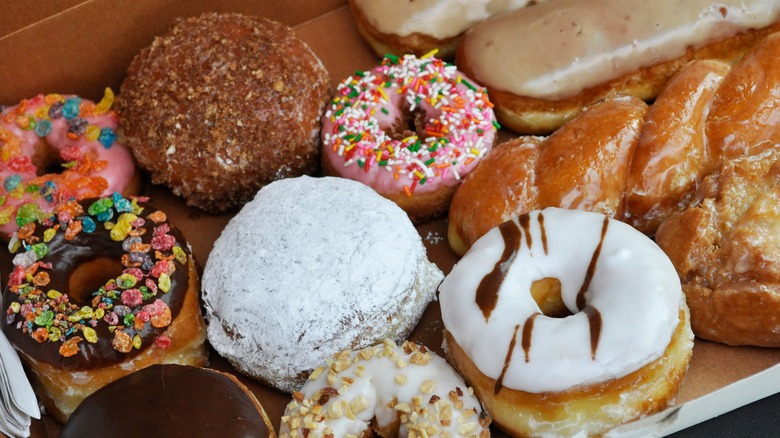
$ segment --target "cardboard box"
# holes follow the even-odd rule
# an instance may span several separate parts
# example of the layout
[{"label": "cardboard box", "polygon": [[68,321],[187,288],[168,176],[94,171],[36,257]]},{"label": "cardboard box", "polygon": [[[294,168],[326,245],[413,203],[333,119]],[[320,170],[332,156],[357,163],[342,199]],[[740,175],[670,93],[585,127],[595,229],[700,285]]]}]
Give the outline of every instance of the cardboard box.
[{"label": "cardboard box", "polygon": [[[140,1],[136,0],[51,0],[34,4],[17,0],[0,3],[0,104],[10,105],[41,92],[73,93],[99,100],[106,85],[118,91],[128,65],[137,52],[152,41],[153,37],[166,31],[176,17],[194,15],[206,11],[236,11],[266,16],[295,27],[296,33],[307,42],[324,62],[334,84],[355,71],[368,69],[379,62],[357,34],[345,0],[231,1],[214,2],[175,0]],[[697,340],[690,369],[674,408],[615,431],[614,436],[658,436],[671,433],[766,396],[780,391],[780,349],[738,348]],[[201,267],[205,264],[214,241],[232,214],[212,215],[188,208],[165,187],[153,186],[147,182],[144,192],[162,206],[190,239],[195,256]],[[457,259],[449,249],[446,238],[446,220],[443,218],[417,227],[432,258],[445,272],[449,271]],[[438,304],[432,303],[411,338],[441,353],[441,326]],[[241,377],[263,403],[276,427],[290,396],[268,388],[246,377]],[[33,437],[55,437],[60,426],[52,419],[47,417],[33,424]],[[212,367],[231,371],[226,361],[212,353]],[[506,139],[514,134],[502,131],[501,138]],[[505,436],[497,431],[494,436]]]}]

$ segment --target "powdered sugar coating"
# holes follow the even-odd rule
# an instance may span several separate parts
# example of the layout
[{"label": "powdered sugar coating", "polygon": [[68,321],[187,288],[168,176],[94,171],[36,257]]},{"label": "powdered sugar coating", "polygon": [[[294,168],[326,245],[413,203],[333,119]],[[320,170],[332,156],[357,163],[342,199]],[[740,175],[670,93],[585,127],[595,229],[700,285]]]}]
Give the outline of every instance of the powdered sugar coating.
[{"label": "powdered sugar coating", "polygon": [[208,338],[216,350],[242,372],[287,392],[298,389],[311,371],[328,357],[341,350],[367,347],[384,338],[404,339],[415,326],[427,304],[435,298],[435,291],[443,276],[442,272],[428,260],[421,238],[403,211],[363,184],[340,178],[299,177],[277,181],[265,187],[229,222],[216,242],[204,269],[203,298],[208,323]]}]

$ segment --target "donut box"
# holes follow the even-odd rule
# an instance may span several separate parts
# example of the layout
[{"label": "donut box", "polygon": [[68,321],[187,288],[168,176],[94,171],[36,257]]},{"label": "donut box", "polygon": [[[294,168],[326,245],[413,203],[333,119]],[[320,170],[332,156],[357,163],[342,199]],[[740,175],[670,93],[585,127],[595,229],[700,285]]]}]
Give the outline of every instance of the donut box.
[{"label": "donut box", "polygon": [[[311,3],[304,0],[228,1],[219,2],[168,0],[147,1],[63,0],[44,2],[33,7],[27,2],[13,0],[0,3],[0,105],[10,105],[41,92],[73,93],[98,101],[107,85],[117,92],[131,59],[156,36],[166,31],[176,17],[197,15],[207,11],[232,11],[261,15],[292,26],[298,36],[308,43],[327,68],[334,86],[343,78],[359,70],[368,70],[379,61],[360,37],[345,0],[323,0]],[[780,391],[780,351],[776,349],[736,348],[696,339],[693,359],[674,408],[614,430],[612,436],[646,436],[652,433],[666,435]],[[234,213],[210,214],[186,206],[183,200],[164,187],[151,184],[147,179],[141,192],[166,212],[188,238],[200,269],[205,265],[214,242]],[[416,226],[430,257],[446,275],[458,259],[448,246],[446,218],[441,218]],[[442,354],[442,323],[438,302],[432,302],[410,338]],[[237,373],[264,406],[276,429],[290,396]],[[45,415],[41,420],[32,422],[32,437],[56,437],[61,427],[52,417]],[[228,362],[211,351],[210,366],[221,371],[234,372]],[[509,140],[515,135],[503,129],[499,134],[499,141]],[[493,430],[493,436],[504,437],[500,431]]]}]

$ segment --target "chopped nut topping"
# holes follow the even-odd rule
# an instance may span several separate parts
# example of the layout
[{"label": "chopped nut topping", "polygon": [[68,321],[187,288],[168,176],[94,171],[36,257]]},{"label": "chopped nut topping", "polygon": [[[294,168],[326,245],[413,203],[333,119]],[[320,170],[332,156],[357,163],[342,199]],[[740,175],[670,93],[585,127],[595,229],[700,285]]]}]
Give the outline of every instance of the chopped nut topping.
[{"label": "chopped nut topping", "polygon": [[321,375],[324,370],[324,368],[323,367],[319,367],[312,371],[312,372],[309,377],[309,380],[316,380]]},{"label": "chopped nut topping", "polygon": [[331,397],[336,397],[339,395],[339,391],[332,387],[324,387],[319,392],[319,397],[317,403],[321,405],[326,405]]},{"label": "chopped nut topping", "polygon": [[357,397],[351,401],[350,406],[353,412],[358,413],[362,412],[367,408],[369,404],[366,398],[362,395]]},{"label": "chopped nut topping", "polygon": [[419,352],[415,352],[410,358],[410,362],[417,365],[426,365],[430,360],[430,355],[426,353]]},{"label": "chopped nut topping", "polygon": [[421,386],[420,391],[424,394],[431,394],[434,390],[436,385],[434,380],[426,380]]},{"label": "chopped nut topping", "polygon": [[394,408],[396,410],[407,414],[412,412],[411,408],[407,402],[402,402],[395,405]]},{"label": "chopped nut topping", "polygon": [[336,402],[336,403],[331,404],[328,409],[328,417],[332,419],[337,419],[343,417],[344,412],[341,403]]},{"label": "chopped nut topping", "polygon": [[460,425],[458,428],[459,432],[463,435],[469,435],[475,433],[478,427],[478,424],[474,422],[468,422],[470,423],[465,423]]}]

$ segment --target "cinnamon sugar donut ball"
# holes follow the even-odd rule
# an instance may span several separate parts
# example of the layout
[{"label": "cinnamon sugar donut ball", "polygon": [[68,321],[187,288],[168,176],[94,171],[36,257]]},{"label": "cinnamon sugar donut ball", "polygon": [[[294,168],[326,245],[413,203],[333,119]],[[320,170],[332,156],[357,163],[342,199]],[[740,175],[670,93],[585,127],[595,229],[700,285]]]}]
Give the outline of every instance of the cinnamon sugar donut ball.
[{"label": "cinnamon sugar donut ball", "polygon": [[132,61],[118,98],[118,108],[122,118],[126,139],[141,167],[149,172],[153,183],[168,185],[175,194],[186,198],[187,204],[211,212],[220,212],[239,206],[252,199],[259,188],[277,179],[313,173],[318,170],[320,117],[330,92],[328,73],[315,53],[286,26],[264,18],[233,13],[207,13],[199,16],[178,20],[168,33],[158,37]]}]

